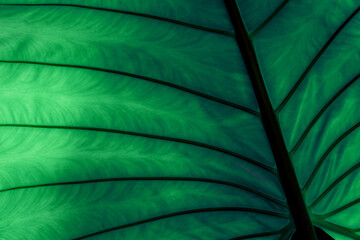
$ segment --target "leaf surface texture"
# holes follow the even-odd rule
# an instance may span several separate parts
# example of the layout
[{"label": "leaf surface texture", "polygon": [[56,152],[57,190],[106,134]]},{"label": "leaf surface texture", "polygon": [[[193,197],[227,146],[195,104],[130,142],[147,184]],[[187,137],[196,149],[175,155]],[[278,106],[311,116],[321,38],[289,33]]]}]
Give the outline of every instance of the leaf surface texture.
[{"label": "leaf surface texture", "polygon": [[[41,0],[22,1],[0,0],[0,113],[0,200],[2,207],[0,239],[257,239],[261,240],[290,239],[294,229],[293,222],[279,178],[273,154],[261,120],[261,115],[250,78],[235,38],[234,29],[222,0],[138,1],[123,0],[119,1]],[[255,50],[264,81],[313,224],[321,228],[336,239],[360,239],[359,165],[360,117],[360,27],[359,1],[256,1],[238,0],[237,4]]]}]

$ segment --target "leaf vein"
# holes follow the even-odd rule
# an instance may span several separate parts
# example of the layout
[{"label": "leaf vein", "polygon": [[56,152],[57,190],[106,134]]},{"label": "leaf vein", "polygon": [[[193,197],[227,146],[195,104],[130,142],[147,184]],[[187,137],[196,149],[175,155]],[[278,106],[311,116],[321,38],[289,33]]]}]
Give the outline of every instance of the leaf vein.
[{"label": "leaf vein", "polygon": [[260,116],[260,113],[254,110],[238,104],[216,97],[191,89],[172,83],[152,78],[126,72],[108,69],[94,67],[78,65],[63,64],[51,63],[40,62],[30,61],[16,61],[0,60],[0,63],[28,64],[50,66],[59,67],[72,68],[76,68],[88,70],[104,72],[113,74],[117,74],[142,80],[154,83],[163,85],[183,91],[215,102],[235,108],[243,111],[258,117]]},{"label": "leaf vein", "polygon": [[334,95],[318,113],[310,123],[305,130],[293,148],[290,152],[290,155],[293,155],[298,149],[301,145],[307,135],[318,120],[322,115],[341,94],[354,83],[359,79],[360,75],[360,74],[358,74]]},{"label": "leaf vein", "polygon": [[357,129],[360,125],[360,122],[353,126],[336,139],[325,152],[322,156],[312,172],[309,178],[303,188],[302,191],[305,193],[311,184],[314,178],[327,157],[338,144],[351,133]]},{"label": "leaf vein", "polygon": [[181,143],[192,145],[216,151],[241,159],[257,166],[274,174],[276,174],[276,170],[273,168],[250,158],[242,155],[235,152],[230,151],[223,148],[207,144],[189,140],[171,137],[170,137],[134,132],[119,130],[103,128],[86,127],[74,126],[63,126],[43,125],[21,124],[0,124],[0,127],[16,127],[33,128],[56,129],[68,129],[75,130],[92,131],[112,133],[117,134],[121,134],[135,136],[149,138]]},{"label": "leaf vein", "polygon": [[77,181],[64,182],[50,183],[31,185],[15,187],[0,190],[0,192],[4,192],[23,189],[27,189],[43,187],[58,186],[66,185],[85,184],[107,182],[132,181],[174,181],[197,182],[202,182],[222,185],[232,187],[243,190],[256,195],[267,200],[269,200],[279,205],[286,206],[286,203],[280,200],[273,197],[240,184],[220,180],[203,178],[185,177],[122,177],[120,178],[114,178],[96,179]]},{"label": "leaf vein", "polygon": [[344,173],[333,182],[318,198],[311,204],[309,208],[311,209],[315,207],[327,194],[339,184],[342,180],[348,176],[357,169],[360,168],[360,163],[358,163]]},{"label": "leaf vein", "polygon": [[119,226],[106,229],[96,232],[83,236],[74,239],[74,240],[78,240],[87,238],[101,234],[117,230],[142,224],[154,221],[168,218],[177,216],[197,213],[212,212],[234,211],[249,212],[257,213],[267,215],[284,218],[288,218],[285,215],[272,212],[268,211],[250,208],[232,207],[221,207],[217,208],[208,208],[189,210],[172,213],[151,218]]},{"label": "leaf vein", "polygon": [[250,38],[251,36],[252,38],[260,31],[275,17],[286,5],[289,1],[290,0],[284,0],[282,3],[270,16],[261,24],[250,34]]},{"label": "leaf vein", "polygon": [[338,35],[345,27],[355,16],[359,11],[360,7],[358,7],[339,27],[321,49],[308,66],[300,77],[292,88],[287,95],[280,104],[275,111],[279,113],[288,102],[308,74],[316,63],[331,44],[336,38]]},{"label": "leaf vein", "polygon": [[318,217],[327,218],[328,218],[332,216],[337,214],[338,213],[351,207],[359,203],[360,203],[360,198],[357,199],[347,204],[328,213],[320,216]]},{"label": "leaf vein", "polygon": [[51,6],[70,7],[88,9],[102,11],[111,12],[129,15],[137,16],[147,18],[154,19],[167,22],[192,28],[199,30],[220,34],[233,37],[234,33],[232,32],[216,29],[211,28],[198,25],[185,22],[168,18],[153,15],[135,12],[115,9],[104,8],[89,6],[73,4],[57,4],[53,3],[47,4],[7,4],[1,3],[0,5],[9,6],[25,6],[32,7]]}]

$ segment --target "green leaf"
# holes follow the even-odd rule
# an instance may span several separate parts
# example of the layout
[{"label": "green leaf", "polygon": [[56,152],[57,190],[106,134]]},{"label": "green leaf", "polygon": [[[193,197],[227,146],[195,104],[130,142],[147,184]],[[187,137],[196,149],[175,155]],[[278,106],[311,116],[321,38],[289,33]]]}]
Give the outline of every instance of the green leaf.
[{"label": "green leaf", "polygon": [[[257,239],[261,240],[290,239],[295,230],[302,234],[299,224],[319,227],[335,239],[360,239],[360,165],[359,161],[360,121],[360,28],[359,0],[302,1],[238,0],[237,7],[229,8],[236,1],[210,0],[145,1],[135,0],[51,0],[0,0],[0,114],[0,183],[1,239]],[[300,194],[291,198],[289,191]],[[233,19],[237,13],[241,18]]]}]

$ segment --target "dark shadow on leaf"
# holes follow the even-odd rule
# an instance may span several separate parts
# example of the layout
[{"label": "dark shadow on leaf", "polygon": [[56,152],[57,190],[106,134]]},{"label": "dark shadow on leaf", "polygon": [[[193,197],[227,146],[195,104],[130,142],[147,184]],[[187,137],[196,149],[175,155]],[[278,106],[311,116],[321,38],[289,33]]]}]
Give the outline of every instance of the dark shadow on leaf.
[{"label": "dark shadow on leaf", "polygon": [[[336,240],[330,236],[324,231],[322,229],[315,226],[314,225],[314,229],[318,240]],[[297,231],[296,230],[291,239],[292,240],[303,240],[305,239],[301,239],[300,236],[299,236]]]}]

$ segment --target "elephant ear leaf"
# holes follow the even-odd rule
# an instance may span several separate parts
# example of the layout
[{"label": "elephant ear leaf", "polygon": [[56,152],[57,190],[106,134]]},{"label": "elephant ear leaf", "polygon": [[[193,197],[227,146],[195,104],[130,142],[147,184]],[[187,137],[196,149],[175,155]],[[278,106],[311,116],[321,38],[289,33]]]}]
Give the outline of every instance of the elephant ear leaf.
[{"label": "elephant ear leaf", "polygon": [[[308,222],[336,239],[360,239],[359,164],[359,112],[360,21],[358,1],[279,1],[167,0],[157,1],[129,0],[110,1],[52,0],[0,0],[0,113],[0,197],[2,217],[0,235],[1,239],[218,239],[257,239],[261,240],[290,239],[300,220],[291,208],[299,204],[304,207],[302,215],[309,216]],[[270,132],[275,132],[284,146],[282,152],[287,162],[279,162],[278,145]],[[287,187],[287,182],[295,183],[300,197],[294,202]],[[249,45],[244,47],[239,40],[239,30],[234,19],[235,13],[243,27],[240,35]],[[261,81],[260,95],[256,79]]]}]

